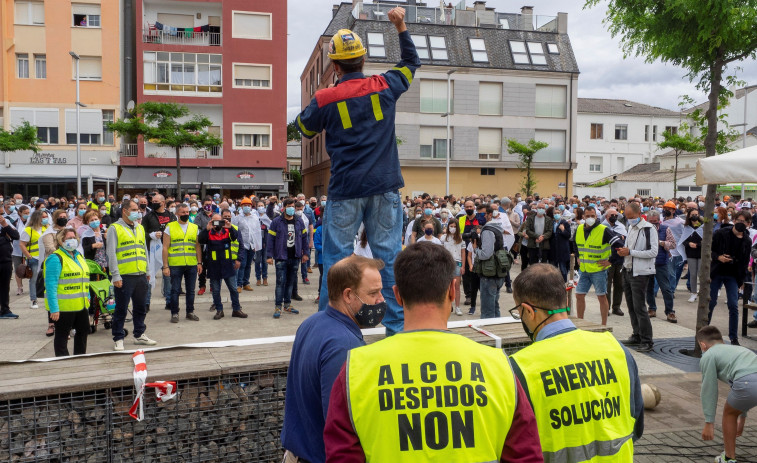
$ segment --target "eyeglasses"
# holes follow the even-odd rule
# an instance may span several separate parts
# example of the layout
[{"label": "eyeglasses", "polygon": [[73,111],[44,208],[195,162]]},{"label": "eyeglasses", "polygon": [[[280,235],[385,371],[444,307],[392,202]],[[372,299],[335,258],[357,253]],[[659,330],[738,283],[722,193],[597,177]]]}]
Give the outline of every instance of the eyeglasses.
[{"label": "eyeglasses", "polygon": [[512,318],[516,320],[520,320],[521,316],[519,310],[524,303],[529,305],[534,311],[539,310],[545,311],[548,315],[552,315],[557,313],[570,312],[570,308],[568,307],[557,309],[547,309],[538,307],[528,302],[524,302],[508,310]]}]

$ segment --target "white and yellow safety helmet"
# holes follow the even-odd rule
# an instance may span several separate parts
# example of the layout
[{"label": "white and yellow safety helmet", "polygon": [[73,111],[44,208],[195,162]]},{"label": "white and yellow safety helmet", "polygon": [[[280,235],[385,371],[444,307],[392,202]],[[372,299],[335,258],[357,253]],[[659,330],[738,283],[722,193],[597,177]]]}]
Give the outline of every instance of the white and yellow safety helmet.
[{"label": "white and yellow safety helmet", "polygon": [[330,42],[328,57],[332,60],[336,61],[349,60],[365,55],[367,51],[363,45],[361,38],[355,33],[348,29],[341,29],[333,36]]}]

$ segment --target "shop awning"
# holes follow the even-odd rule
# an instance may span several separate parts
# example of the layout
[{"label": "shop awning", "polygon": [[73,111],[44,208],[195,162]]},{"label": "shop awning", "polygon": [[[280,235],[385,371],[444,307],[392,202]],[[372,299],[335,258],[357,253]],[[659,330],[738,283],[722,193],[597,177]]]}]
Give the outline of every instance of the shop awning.
[{"label": "shop awning", "polygon": [[[149,167],[124,167],[121,175],[119,179],[118,186],[125,189],[154,188],[175,188],[177,183],[177,168]],[[181,178],[182,188],[190,188],[195,189],[200,188],[200,169],[196,168],[181,168]]]},{"label": "shop awning", "polygon": [[205,183],[205,187],[211,189],[219,189],[223,188],[230,189],[257,190],[271,190],[278,191],[284,189],[284,183],[281,169],[252,169],[214,168],[209,170],[209,180]]}]

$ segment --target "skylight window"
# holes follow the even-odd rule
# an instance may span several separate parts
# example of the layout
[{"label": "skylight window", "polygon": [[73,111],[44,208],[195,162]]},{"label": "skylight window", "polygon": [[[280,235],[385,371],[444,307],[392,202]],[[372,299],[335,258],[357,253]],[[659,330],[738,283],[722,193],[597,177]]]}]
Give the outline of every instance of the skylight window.
[{"label": "skylight window", "polygon": [[445,37],[441,36],[411,35],[413,41],[420,59],[429,60],[449,60]]},{"label": "skylight window", "polygon": [[469,41],[471,52],[473,62],[487,62],[489,61],[484,40],[479,38],[470,38]]},{"label": "skylight window", "polygon": [[546,55],[545,54],[543,44],[538,42],[509,41],[514,64],[521,64],[547,65]]},{"label": "skylight window", "polygon": [[528,48],[531,59],[532,64],[539,65],[547,65],[546,59],[542,43],[538,42],[528,42]]},{"label": "skylight window", "polygon": [[555,43],[549,43],[547,44],[548,48],[548,52],[551,54],[559,54],[559,49],[557,44]]},{"label": "skylight window", "polygon": [[384,41],[384,37],[383,33],[370,32],[367,34],[368,42],[368,50],[369,56],[374,57],[386,57],[385,45]]},{"label": "skylight window", "polygon": [[526,49],[525,42],[517,41],[509,41],[513,59],[514,64],[531,64]]}]

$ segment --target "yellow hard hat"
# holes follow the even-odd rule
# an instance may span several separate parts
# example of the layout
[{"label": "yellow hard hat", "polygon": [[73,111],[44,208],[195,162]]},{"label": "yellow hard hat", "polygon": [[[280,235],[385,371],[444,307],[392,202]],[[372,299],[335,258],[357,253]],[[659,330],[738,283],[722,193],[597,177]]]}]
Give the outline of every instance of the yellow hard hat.
[{"label": "yellow hard hat", "polygon": [[330,42],[328,57],[332,60],[348,60],[360,57],[366,54],[367,52],[359,36],[350,30],[348,29],[341,29],[333,36]]}]

